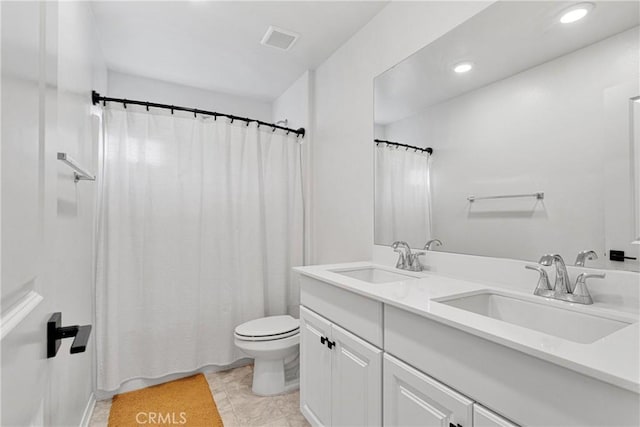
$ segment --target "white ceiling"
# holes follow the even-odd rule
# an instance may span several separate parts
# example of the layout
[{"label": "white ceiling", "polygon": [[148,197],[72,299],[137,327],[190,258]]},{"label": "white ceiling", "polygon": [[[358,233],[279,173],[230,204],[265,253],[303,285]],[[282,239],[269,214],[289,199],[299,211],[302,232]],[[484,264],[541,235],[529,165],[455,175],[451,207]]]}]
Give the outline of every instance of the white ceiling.
[{"label": "white ceiling", "polygon": [[[636,26],[640,23],[640,3],[636,1],[607,1],[595,2],[596,6],[584,19],[571,24],[562,24],[558,22],[561,12],[576,1],[521,1],[517,2],[497,2],[380,76],[375,80],[375,123],[384,125],[412,115],[427,107],[508,77]],[[462,61],[474,62],[474,70],[464,74],[457,74],[452,71],[454,65]]]},{"label": "white ceiling", "polygon": [[[304,71],[317,67],[386,5],[385,1],[284,1],[100,1],[92,3],[102,47],[108,68],[115,71],[228,93],[268,100],[273,100],[288,88]],[[261,45],[260,41],[270,24],[297,33],[301,36],[290,51],[284,51]]]}]

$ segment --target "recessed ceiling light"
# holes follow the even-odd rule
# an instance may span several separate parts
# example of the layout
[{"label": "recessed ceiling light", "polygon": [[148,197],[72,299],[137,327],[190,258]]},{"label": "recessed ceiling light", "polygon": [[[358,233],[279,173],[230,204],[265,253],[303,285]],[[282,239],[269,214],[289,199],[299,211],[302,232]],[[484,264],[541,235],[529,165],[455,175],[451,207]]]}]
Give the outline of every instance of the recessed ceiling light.
[{"label": "recessed ceiling light", "polygon": [[457,73],[465,73],[469,71],[473,68],[473,64],[470,62],[462,62],[455,65],[453,70]]},{"label": "recessed ceiling light", "polygon": [[580,3],[570,7],[566,9],[561,13],[560,22],[564,24],[567,24],[575,22],[585,17],[595,6],[593,3]]}]

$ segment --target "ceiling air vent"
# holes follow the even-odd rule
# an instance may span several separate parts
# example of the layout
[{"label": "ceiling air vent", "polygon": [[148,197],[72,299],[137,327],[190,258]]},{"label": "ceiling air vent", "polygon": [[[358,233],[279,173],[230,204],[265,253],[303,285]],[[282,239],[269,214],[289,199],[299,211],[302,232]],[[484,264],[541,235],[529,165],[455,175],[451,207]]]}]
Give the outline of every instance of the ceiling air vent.
[{"label": "ceiling air vent", "polygon": [[293,32],[285,30],[272,26],[271,25],[268,29],[261,42],[261,44],[283,50],[289,50],[293,45],[297,39],[298,39],[299,35]]}]

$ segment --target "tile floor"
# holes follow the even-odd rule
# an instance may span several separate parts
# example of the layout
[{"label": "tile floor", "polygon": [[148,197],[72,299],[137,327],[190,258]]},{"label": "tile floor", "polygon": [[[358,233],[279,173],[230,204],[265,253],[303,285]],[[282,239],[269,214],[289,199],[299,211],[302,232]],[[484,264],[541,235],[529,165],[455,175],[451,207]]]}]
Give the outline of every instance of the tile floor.
[{"label": "tile floor", "polygon": [[[237,427],[241,426],[254,427],[306,427],[310,425],[299,411],[299,392],[270,397],[262,397],[254,395],[251,391],[251,385],[253,370],[252,364],[230,370],[205,374],[212,393],[225,427]],[[107,427],[111,401],[106,400],[97,402],[90,423],[90,427]]]}]

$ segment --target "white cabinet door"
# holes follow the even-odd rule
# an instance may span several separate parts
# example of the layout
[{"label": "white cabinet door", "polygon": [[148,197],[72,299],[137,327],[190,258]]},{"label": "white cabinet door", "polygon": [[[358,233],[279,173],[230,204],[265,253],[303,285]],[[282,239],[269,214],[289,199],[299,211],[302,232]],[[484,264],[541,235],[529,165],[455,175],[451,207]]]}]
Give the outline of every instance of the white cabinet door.
[{"label": "white cabinet door", "polygon": [[382,350],[377,348],[342,328],[332,324],[332,426],[382,426]]},{"label": "white cabinet door", "polygon": [[331,339],[331,324],[325,319],[302,306],[300,306],[300,404],[302,413],[313,426],[331,426],[331,360],[332,352],[327,345],[322,343],[321,339]]},{"label": "white cabinet door", "polygon": [[484,407],[476,403],[474,404],[473,421],[473,427],[517,427],[517,425],[505,419]]},{"label": "white cabinet door", "polygon": [[389,355],[384,354],[384,392],[383,396],[384,412],[384,426],[459,427],[472,427],[473,407],[473,402],[455,391]]}]

